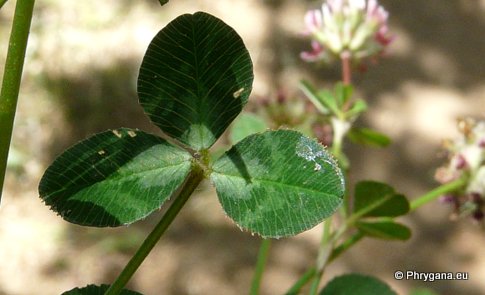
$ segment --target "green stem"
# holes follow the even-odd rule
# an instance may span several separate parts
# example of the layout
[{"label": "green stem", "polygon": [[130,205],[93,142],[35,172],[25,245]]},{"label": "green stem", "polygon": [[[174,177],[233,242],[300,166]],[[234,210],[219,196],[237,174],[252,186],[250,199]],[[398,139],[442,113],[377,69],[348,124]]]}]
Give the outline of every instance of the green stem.
[{"label": "green stem", "polygon": [[316,272],[316,267],[311,267],[313,268],[308,269],[300,278],[285,294],[286,295],[295,295],[299,294],[300,290],[304,286],[315,276]]},{"label": "green stem", "polygon": [[460,178],[451,182],[444,184],[425,194],[413,200],[410,204],[410,212],[415,210],[420,207],[430,202],[447,193],[458,190],[466,184],[466,178]]},{"label": "green stem", "polygon": [[[354,245],[364,237],[364,236],[361,232],[357,232],[350,237],[346,240],[340,245],[338,247],[334,248],[329,257],[327,264],[334,260]],[[317,275],[317,267],[312,267],[305,272],[300,278],[284,295],[294,295],[299,294],[300,290],[313,278]],[[331,239],[335,240],[343,235],[345,231],[339,230]],[[318,287],[316,283],[314,284]]]},{"label": "green stem", "polygon": [[328,264],[328,260],[333,249],[335,239],[334,234],[331,226],[332,222],[332,218],[328,218],[328,219],[324,221],[323,231],[322,238],[316,264],[316,270],[310,290],[309,294],[314,295],[318,293],[318,288],[326,266]]},{"label": "green stem", "polygon": [[318,292],[318,288],[321,280],[322,274],[323,276],[323,271],[317,271],[314,276],[314,278],[312,282],[309,294],[312,295],[316,295]]},{"label": "green stem", "polygon": [[393,197],[393,194],[388,194],[383,197],[377,201],[352,214],[346,219],[345,223],[345,227],[348,228],[352,227],[359,219],[368,213],[379,207],[388,201]]},{"label": "green stem", "polygon": [[332,232],[332,218],[328,218],[328,219],[324,221],[322,238],[321,242],[323,246],[324,245],[326,244],[330,241]]},{"label": "green stem", "polygon": [[[443,185],[442,185],[427,193],[417,198],[411,202],[410,207],[410,212],[424,205],[449,192],[455,191],[460,188],[466,183],[466,179],[458,179],[454,181]],[[335,259],[354,245],[364,237],[363,233],[359,231],[355,233],[346,240],[340,245],[333,250],[329,259],[329,263]],[[348,228],[352,227],[356,220],[366,213],[372,210],[383,203],[379,201],[378,205],[372,206],[364,211],[359,212],[352,216],[347,219],[345,227]],[[340,235],[337,233],[336,237]]]},{"label": "green stem", "polygon": [[331,254],[329,259],[329,263],[336,259],[338,257],[354,245],[364,237],[364,234],[359,231],[360,232],[358,232],[354,234],[333,250]]},{"label": "green stem", "polygon": [[[334,245],[354,224],[361,216],[383,203],[380,202],[360,212],[355,213],[347,218],[345,222],[334,234],[333,232],[329,240],[325,230],[322,236],[322,242],[319,251],[318,267],[314,267],[307,270],[303,276],[287,291],[286,295],[294,295],[298,294],[303,286],[305,286],[313,277],[312,288],[309,294],[316,294],[320,280],[323,271],[319,271],[318,268],[322,267],[322,262],[328,264],[333,261],[363,238],[365,235],[360,232],[355,233],[337,247],[333,248],[329,256],[326,260],[322,258],[329,248],[329,245]],[[410,205],[410,212],[434,200],[440,196],[450,192],[455,191],[463,187],[466,183],[466,179],[456,179],[458,180],[442,185],[414,200]],[[326,223],[323,227],[328,229]]]},{"label": "green stem", "polygon": [[[324,223],[324,227],[317,258],[315,271],[313,274],[313,279],[309,294],[313,295],[317,294],[319,285],[330,256],[332,252],[335,242],[340,236],[340,234],[332,232],[331,224],[332,218],[328,218]],[[341,158],[343,138],[345,135],[346,131],[339,118],[333,117],[331,121],[334,132],[334,138],[331,149],[332,155],[338,159]],[[345,207],[348,207],[349,200],[346,198],[344,202]]]},{"label": "green stem", "polygon": [[[332,232],[330,224],[332,218],[328,218],[324,225],[324,230],[319,248],[315,271],[312,274],[313,280],[309,294],[314,295],[318,294],[318,288],[326,266],[330,261],[332,253],[334,252],[335,243],[338,241],[348,228],[348,223],[344,224],[338,231]],[[331,122],[333,129],[333,141],[331,149],[332,155],[340,161],[342,156],[342,147],[344,138],[346,134],[351,126],[351,123],[347,122],[344,116],[345,112],[351,104],[351,100],[348,100],[337,115],[331,118]],[[351,85],[351,66],[350,55],[346,54],[341,55],[342,63],[342,79],[344,85]],[[345,208],[343,215],[344,217],[351,212],[352,203],[353,203],[351,196],[347,194],[344,201],[344,206],[349,212],[345,212]]]},{"label": "green stem", "polygon": [[263,239],[259,250],[256,267],[251,287],[250,293],[251,295],[255,295],[259,294],[260,285],[262,280],[262,278],[267,260],[271,243],[271,239]]},{"label": "green stem", "polygon": [[[0,186],[0,201],[1,198],[6,169],[8,154],[11,140],[13,125],[17,104],[20,85],[29,33],[35,0],[18,0],[16,4],[6,60],[5,65],[2,86],[0,93]],[[2,7],[6,1],[1,2]]]},{"label": "green stem", "polygon": [[346,133],[342,132],[343,130],[341,127],[341,122],[342,122],[339,118],[333,117],[332,116],[331,120],[333,132],[334,132],[332,145],[331,147],[331,151],[334,157],[339,160],[341,156],[342,150],[342,145],[345,134]]},{"label": "green stem", "polygon": [[155,227],[125,267],[114,283],[110,287],[104,295],[115,295],[120,293],[147,256],[162,236],[198,185],[203,180],[204,176],[203,171],[197,168],[196,170],[191,172],[191,174],[181,189],[175,194],[178,195],[173,203],[169,208],[160,221]]}]

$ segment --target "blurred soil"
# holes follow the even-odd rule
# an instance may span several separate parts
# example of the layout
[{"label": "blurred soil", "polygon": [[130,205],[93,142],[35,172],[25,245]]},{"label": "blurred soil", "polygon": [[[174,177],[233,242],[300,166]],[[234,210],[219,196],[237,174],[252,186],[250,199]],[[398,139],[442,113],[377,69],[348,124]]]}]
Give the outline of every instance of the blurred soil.
[{"label": "blurred soil", "polygon": [[[322,85],[330,85],[339,79],[339,67],[317,68],[299,61],[299,52],[310,45],[301,34],[305,10],[319,6],[319,1],[267,0],[231,0],[171,1],[163,8],[154,0],[57,1],[45,0],[36,4],[12,147],[12,154],[0,211],[0,295],[59,294],[76,286],[112,282],[163,212],[126,228],[106,229],[84,228],[63,222],[38,199],[37,186],[44,170],[63,149],[93,133],[122,126],[133,127],[157,133],[138,105],[135,88],[138,68],[147,45],[156,32],[178,15],[202,10],[214,14],[236,29],[247,45],[255,65],[255,81],[252,99],[275,96],[280,90],[302,100],[297,84],[302,77]],[[433,179],[434,170],[443,160],[439,155],[441,139],[456,136],[455,122],[458,117],[485,117],[485,0],[415,0],[401,1],[381,0],[391,15],[391,30],[397,36],[387,56],[365,73],[354,76],[359,95],[367,99],[371,110],[357,123],[377,129],[393,137],[393,144],[385,149],[346,147],[353,165],[351,180],[371,179],[388,182],[412,199],[437,185]],[[260,239],[241,231],[225,217],[209,183],[199,189],[128,286],[145,294],[195,295],[200,294],[248,294]],[[433,202],[402,221],[413,228],[413,238],[406,242],[388,242],[365,240],[328,268],[325,279],[347,272],[359,272],[377,276],[388,283],[400,294],[410,294],[411,290],[424,287],[443,295],[485,295],[485,257],[482,252],[485,239],[483,230],[468,220],[456,222],[448,219],[448,207]],[[274,241],[261,294],[282,294],[314,261],[320,234],[320,226],[296,237]],[[450,271],[469,272],[469,281],[395,281],[392,276],[395,270],[409,270],[439,272]],[[0,60],[4,60],[15,0],[8,1],[0,13]]]}]

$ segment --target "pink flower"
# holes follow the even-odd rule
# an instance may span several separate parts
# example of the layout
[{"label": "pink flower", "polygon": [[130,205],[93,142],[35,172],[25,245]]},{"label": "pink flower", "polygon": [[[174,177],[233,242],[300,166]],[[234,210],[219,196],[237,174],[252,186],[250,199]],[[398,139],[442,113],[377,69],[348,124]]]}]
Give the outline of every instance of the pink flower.
[{"label": "pink flower", "polygon": [[[449,154],[449,158],[448,162],[437,170],[435,177],[440,183],[447,183],[455,180],[459,178],[463,178],[467,181],[465,187],[453,194],[457,205],[456,212],[459,216],[466,215],[472,216],[476,219],[482,219],[485,208],[485,145],[482,144],[485,137],[485,121],[477,121],[469,119],[467,120],[461,120],[458,125],[461,133],[459,137],[452,141],[446,141],[446,147]],[[480,218],[475,217],[480,216]]]},{"label": "pink flower", "polygon": [[321,44],[314,40],[312,40],[311,45],[312,47],[312,51],[307,52],[305,51],[300,53],[300,57],[304,60],[308,62],[313,62],[325,59],[325,56],[324,49]]},{"label": "pink flower", "polygon": [[304,18],[304,21],[307,28],[307,32],[303,32],[307,35],[309,35],[317,32],[322,25],[322,14],[320,10],[311,10],[306,13],[306,14]]},{"label": "pink flower", "polygon": [[[306,29],[304,33],[312,38],[312,52],[304,52],[300,55],[304,60],[312,62],[321,60],[328,61],[336,58],[340,58],[344,55],[349,56],[354,63],[360,63],[363,59],[374,58],[382,54],[387,45],[394,39],[389,35],[387,22],[388,18],[388,13],[383,7],[378,4],[377,0],[327,0],[319,10],[311,10],[307,12],[304,18]],[[320,46],[314,45],[316,41]]]}]

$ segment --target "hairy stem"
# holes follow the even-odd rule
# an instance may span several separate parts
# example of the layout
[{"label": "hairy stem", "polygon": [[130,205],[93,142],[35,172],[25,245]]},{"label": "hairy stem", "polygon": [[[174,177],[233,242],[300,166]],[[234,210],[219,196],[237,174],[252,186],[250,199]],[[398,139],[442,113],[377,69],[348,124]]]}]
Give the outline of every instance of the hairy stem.
[{"label": "hairy stem", "polygon": [[165,232],[198,185],[204,178],[203,170],[197,168],[191,174],[183,186],[176,194],[177,195],[175,200],[159,222],[148,236],[132,258],[115,281],[106,292],[105,295],[115,295],[120,293],[147,256]]},{"label": "hairy stem", "polygon": [[450,182],[442,185],[423,195],[413,200],[410,204],[410,211],[413,211],[422,206],[430,202],[447,193],[455,191],[463,187],[466,183],[466,179],[460,178]]},{"label": "hairy stem", "polygon": [[[0,201],[2,193],[3,184],[5,177],[8,154],[11,140],[13,125],[17,104],[19,91],[29,33],[35,0],[19,0],[16,4],[6,60],[5,65],[2,86],[0,93],[0,186]],[[0,8],[7,1],[2,1]]]},{"label": "hairy stem", "polygon": [[262,280],[262,278],[267,260],[271,243],[271,239],[263,239],[259,250],[256,267],[252,282],[250,293],[251,295],[255,295],[259,294],[260,285]]}]

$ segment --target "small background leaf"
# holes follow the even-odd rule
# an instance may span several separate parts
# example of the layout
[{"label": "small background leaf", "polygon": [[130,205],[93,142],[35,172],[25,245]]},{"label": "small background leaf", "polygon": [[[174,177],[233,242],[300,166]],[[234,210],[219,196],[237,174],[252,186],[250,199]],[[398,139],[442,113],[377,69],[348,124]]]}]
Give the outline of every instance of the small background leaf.
[{"label": "small background leaf", "polygon": [[354,213],[359,214],[359,212],[367,212],[361,216],[364,217],[394,217],[406,214],[409,210],[409,203],[406,198],[402,195],[395,193],[394,189],[386,184],[373,181],[362,181],[357,183],[355,189]]},{"label": "small background leaf", "polygon": [[[61,294],[64,295],[104,295],[107,290],[109,289],[110,285],[102,285],[98,286],[94,285],[88,285],[88,286],[81,288],[76,288],[65,292]],[[120,295],[143,295],[140,293],[136,292],[125,289],[123,289],[120,293]]]},{"label": "small background leaf", "polygon": [[326,150],[316,142],[295,131],[279,130],[255,134],[244,139],[234,146],[223,156],[214,163],[211,178],[216,188],[219,199],[225,212],[241,227],[259,234],[264,237],[278,237],[295,235],[314,226],[319,223],[325,218],[333,214],[342,202],[345,187],[342,174],[337,164]]},{"label": "small background leaf", "polygon": [[328,108],[323,103],[317,92],[313,87],[308,81],[304,80],[300,81],[299,87],[309,100],[310,100],[320,113],[325,114],[329,114],[330,112]]},{"label": "small background leaf", "polygon": [[341,112],[340,111],[339,107],[337,103],[338,103],[335,97],[330,90],[323,89],[319,91],[318,92],[317,96],[322,103],[323,104],[329,109],[330,109],[333,114],[338,114]]},{"label": "small background leaf", "polygon": [[138,91],[141,105],[150,118],[162,131],[197,150],[209,148],[220,136],[246,104],[252,88],[253,75],[251,59],[241,38],[233,29],[217,18],[205,13],[199,12],[192,15],[188,13],[177,18],[158,33],[149,46],[142,63],[138,80]]},{"label": "small background leaf", "polygon": [[387,221],[381,221],[365,222],[361,221],[356,223],[357,228],[367,235],[371,237],[382,239],[397,240],[408,240],[411,236],[411,230],[407,227],[401,224],[395,222],[391,220]]},{"label": "small background leaf", "polygon": [[117,226],[131,223],[145,217],[153,211],[159,208],[184,181],[191,168],[191,155],[179,148],[171,145],[163,139],[137,130],[123,128],[98,134],[87,139],[70,148],[60,155],[46,171],[40,182],[39,188],[40,198],[67,221],[81,225],[96,226]]},{"label": "small background leaf", "polygon": [[327,284],[324,288],[320,293],[320,295],[397,295],[388,285],[376,278],[359,274],[347,274],[335,278]]},{"label": "small background leaf", "polygon": [[168,0],[159,0],[159,1],[161,5],[162,6],[168,3],[170,1]]},{"label": "small background leaf", "polygon": [[385,135],[374,130],[367,128],[352,128],[347,135],[350,140],[355,143],[365,145],[379,147],[386,147],[391,143],[391,139]]},{"label": "small background leaf", "polygon": [[266,122],[261,118],[256,115],[249,113],[244,113],[237,117],[233,124],[229,138],[231,143],[234,144],[238,142],[244,138],[255,133],[262,132],[268,129]]},{"label": "small background leaf", "polygon": [[335,85],[334,91],[335,93],[335,98],[336,102],[339,107],[340,110],[342,106],[344,106],[347,101],[351,98],[353,92],[353,88],[352,85],[347,85],[340,82]]},{"label": "small background leaf", "polygon": [[361,113],[362,113],[367,110],[368,107],[366,102],[362,99],[357,99],[352,105],[352,106],[349,111],[346,112],[346,116],[349,118],[355,117]]}]

